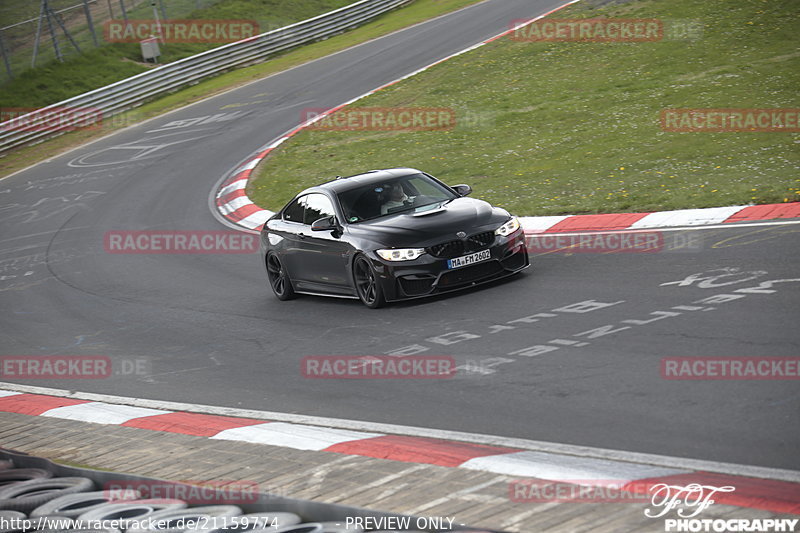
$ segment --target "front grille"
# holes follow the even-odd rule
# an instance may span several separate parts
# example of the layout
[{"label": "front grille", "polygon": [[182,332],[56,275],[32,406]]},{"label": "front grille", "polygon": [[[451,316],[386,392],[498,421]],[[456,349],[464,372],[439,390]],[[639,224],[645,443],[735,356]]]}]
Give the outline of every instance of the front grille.
[{"label": "front grille", "polygon": [[445,272],[447,273],[442,274],[438,283],[438,287],[444,288],[457,286],[491,277],[500,273],[504,270],[498,261],[492,260]]},{"label": "front grille", "polygon": [[489,231],[470,236],[463,240],[455,240],[431,246],[426,250],[434,257],[449,259],[455,258],[470,253],[480,251],[485,249],[493,243],[495,236],[493,231]]}]

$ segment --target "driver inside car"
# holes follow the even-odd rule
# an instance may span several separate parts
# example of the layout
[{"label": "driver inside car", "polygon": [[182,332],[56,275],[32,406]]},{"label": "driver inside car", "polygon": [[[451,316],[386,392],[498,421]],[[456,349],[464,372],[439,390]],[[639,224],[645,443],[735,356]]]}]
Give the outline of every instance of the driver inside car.
[{"label": "driver inside car", "polygon": [[395,183],[388,186],[388,191],[387,200],[381,205],[381,214],[383,215],[387,214],[390,210],[407,205],[407,202],[411,202],[412,198],[409,198],[405,193],[404,189],[400,183]]}]

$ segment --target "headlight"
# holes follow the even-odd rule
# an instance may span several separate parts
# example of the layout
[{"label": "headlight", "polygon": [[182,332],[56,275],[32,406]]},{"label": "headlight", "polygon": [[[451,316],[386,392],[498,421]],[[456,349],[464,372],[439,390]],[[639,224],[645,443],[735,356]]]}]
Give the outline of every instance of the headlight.
[{"label": "headlight", "polygon": [[510,235],[519,230],[521,226],[519,221],[516,217],[512,217],[511,219],[495,230],[495,235],[506,236]]},{"label": "headlight", "polygon": [[387,261],[408,261],[416,259],[420,256],[425,253],[425,250],[421,248],[416,248],[412,249],[380,249],[375,252],[383,259]]}]

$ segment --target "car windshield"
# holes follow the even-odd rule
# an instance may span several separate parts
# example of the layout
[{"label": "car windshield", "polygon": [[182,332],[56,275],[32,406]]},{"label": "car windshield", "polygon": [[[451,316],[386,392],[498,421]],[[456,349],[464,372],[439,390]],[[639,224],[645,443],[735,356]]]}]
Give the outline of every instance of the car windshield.
[{"label": "car windshield", "polygon": [[344,191],[339,194],[339,201],[347,221],[353,223],[369,220],[405,212],[418,212],[431,209],[443,202],[451,200],[457,197],[454,193],[435,180],[424,174],[420,173],[390,179]]}]

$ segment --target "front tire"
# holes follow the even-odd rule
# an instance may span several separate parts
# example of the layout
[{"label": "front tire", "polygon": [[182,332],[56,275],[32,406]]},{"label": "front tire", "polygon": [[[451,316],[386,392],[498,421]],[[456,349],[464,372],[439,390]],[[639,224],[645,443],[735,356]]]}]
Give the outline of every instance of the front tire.
[{"label": "front tire", "polygon": [[274,252],[267,255],[266,263],[267,273],[270,285],[274,293],[279,300],[284,301],[295,298],[296,294],[293,289],[288,274],[279,257]]},{"label": "front tire", "polygon": [[384,306],[386,302],[378,277],[369,260],[364,255],[359,255],[355,260],[353,266],[353,272],[356,291],[362,303],[368,307],[374,309]]}]

